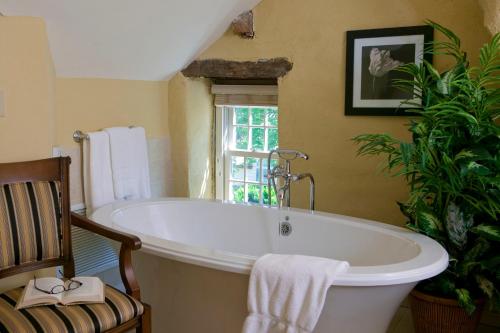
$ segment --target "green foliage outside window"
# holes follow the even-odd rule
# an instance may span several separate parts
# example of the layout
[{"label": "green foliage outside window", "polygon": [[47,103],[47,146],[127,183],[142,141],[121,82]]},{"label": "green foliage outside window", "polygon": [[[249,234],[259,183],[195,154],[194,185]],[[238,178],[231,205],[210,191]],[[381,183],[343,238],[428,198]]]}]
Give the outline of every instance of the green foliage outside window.
[{"label": "green foliage outside window", "polygon": [[[278,112],[276,108],[244,108],[238,107],[234,109],[235,125],[236,125],[235,148],[238,149],[245,150],[249,149],[257,151],[269,151],[276,148],[278,145],[278,132],[277,128],[271,128],[265,129],[264,126],[278,126]],[[268,137],[268,147],[265,147],[265,134],[266,130]],[[249,136],[251,137],[252,143],[251,147],[248,147],[249,140]],[[263,127],[258,127],[248,128],[249,125]],[[266,121],[266,113],[267,115],[267,124]]]},{"label": "green foliage outside window", "polygon": [[[253,203],[259,203],[259,197],[260,193],[259,192],[258,186],[249,186],[248,202]],[[233,193],[233,200],[236,202],[241,203],[245,202],[244,193],[244,186],[239,186]],[[263,186],[263,192],[262,190],[263,198],[263,204],[269,204],[269,192],[267,186]],[[276,207],[277,201],[275,193],[273,188],[272,193],[271,204]]]},{"label": "green foliage outside window", "polygon": [[248,125],[249,115],[249,108],[235,108],[236,124],[243,125]]}]

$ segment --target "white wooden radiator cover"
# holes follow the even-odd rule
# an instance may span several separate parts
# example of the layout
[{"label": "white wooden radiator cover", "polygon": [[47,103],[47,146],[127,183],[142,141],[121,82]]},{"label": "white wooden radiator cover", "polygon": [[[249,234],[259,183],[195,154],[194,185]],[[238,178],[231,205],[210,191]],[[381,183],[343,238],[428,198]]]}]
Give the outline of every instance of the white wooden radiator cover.
[{"label": "white wooden radiator cover", "polygon": [[89,276],[94,275],[114,267],[117,267],[119,260],[115,249],[112,245],[110,240],[83,229],[73,226],[72,227],[72,242],[73,254],[75,262],[75,272],[77,276]]}]

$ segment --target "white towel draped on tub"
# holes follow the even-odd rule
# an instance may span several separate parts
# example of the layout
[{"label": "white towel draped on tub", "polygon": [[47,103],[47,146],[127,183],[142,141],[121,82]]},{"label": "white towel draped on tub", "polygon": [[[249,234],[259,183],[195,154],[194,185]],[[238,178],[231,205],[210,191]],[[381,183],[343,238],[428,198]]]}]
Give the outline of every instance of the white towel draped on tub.
[{"label": "white towel draped on tub", "polygon": [[298,255],[287,255],[267,254],[257,260],[251,272],[248,295],[248,306],[249,314],[244,324],[243,333],[309,333],[313,331],[318,320],[324,304],[327,291],[334,281],[337,275],[346,271],[349,266],[347,262],[323,258]]},{"label": "white towel draped on tub", "polygon": [[88,140],[84,140],[83,146],[84,162],[84,190],[87,213],[90,214],[93,210],[111,202],[115,200],[113,188],[109,139],[108,133],[99,131],[101,132],[96,132],[88,133]]},{"label": "white towel draped on tub", "polygon": [[140,127],[129,128],[127,127],[114,127],[103,130],[110,136],[112,178],[114,187],[115,199],[120,200],[142,199],[151,197],[150,182],[146,137],[144,128]]}]

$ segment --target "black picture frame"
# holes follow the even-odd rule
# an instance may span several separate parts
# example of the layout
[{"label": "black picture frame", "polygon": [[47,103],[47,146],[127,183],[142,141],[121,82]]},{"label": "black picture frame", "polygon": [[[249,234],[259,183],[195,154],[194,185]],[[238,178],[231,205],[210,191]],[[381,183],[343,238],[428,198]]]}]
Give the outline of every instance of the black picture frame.
[{"label": "black picture frame", "polygon": [[[410,62],[420,62],[422,58],[432,63],[432,54],[422,52],[424,47],[433,41],[433,28],[429,26],[411,26],[407,27],[388,28],[350,31],[346,31],[346,66],[345,89],[345,116],[408,116],[413,115],[405,108],[400,106],[401,101],[409,99],[406,93],[390,85],[390,80],[406,74],[395,71],[388,71],[384,74],[384,66],[376,66],[385,62],[380,59],[387,59],[387,65],[385,69],[389,68],[393,65]],[[375,69],[379,68],[378,73]],[[412,60],[412,51],[414,52]]]}]

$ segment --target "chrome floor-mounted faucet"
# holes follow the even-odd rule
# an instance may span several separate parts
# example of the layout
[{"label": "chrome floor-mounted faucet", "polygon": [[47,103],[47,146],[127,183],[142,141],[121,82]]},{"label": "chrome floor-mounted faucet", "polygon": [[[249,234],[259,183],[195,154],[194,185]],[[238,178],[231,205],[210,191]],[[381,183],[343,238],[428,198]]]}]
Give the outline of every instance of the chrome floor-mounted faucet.
[{"label": "chrome floor-mounted faucet", "polygon": [[[309,159],[308,155],[299,151],[287,149],[276,149],[271,151],[268,156],[267,172],[268,178],[269,200],[269,205],[271,205],[271,188],[273,188],[277,196],[278,204],[280,208],[284,206],[283,203],[285,203],[285,207],[290,207],[290,186],[292,182],[300,181],[305,178],[308,178],[310,183],[310,190],[309,209],[314,211],[315,199],[315,184],[314,179],[311,173],[293,174],[291,172],[291,161],[300,158],[307,160]],[[279,164],[271,169],[271,161],[274,154],[278,155],[278,157],[286,163],[283,165]],[[278,189],[277,181],[278,178],[283,179]]]}]

